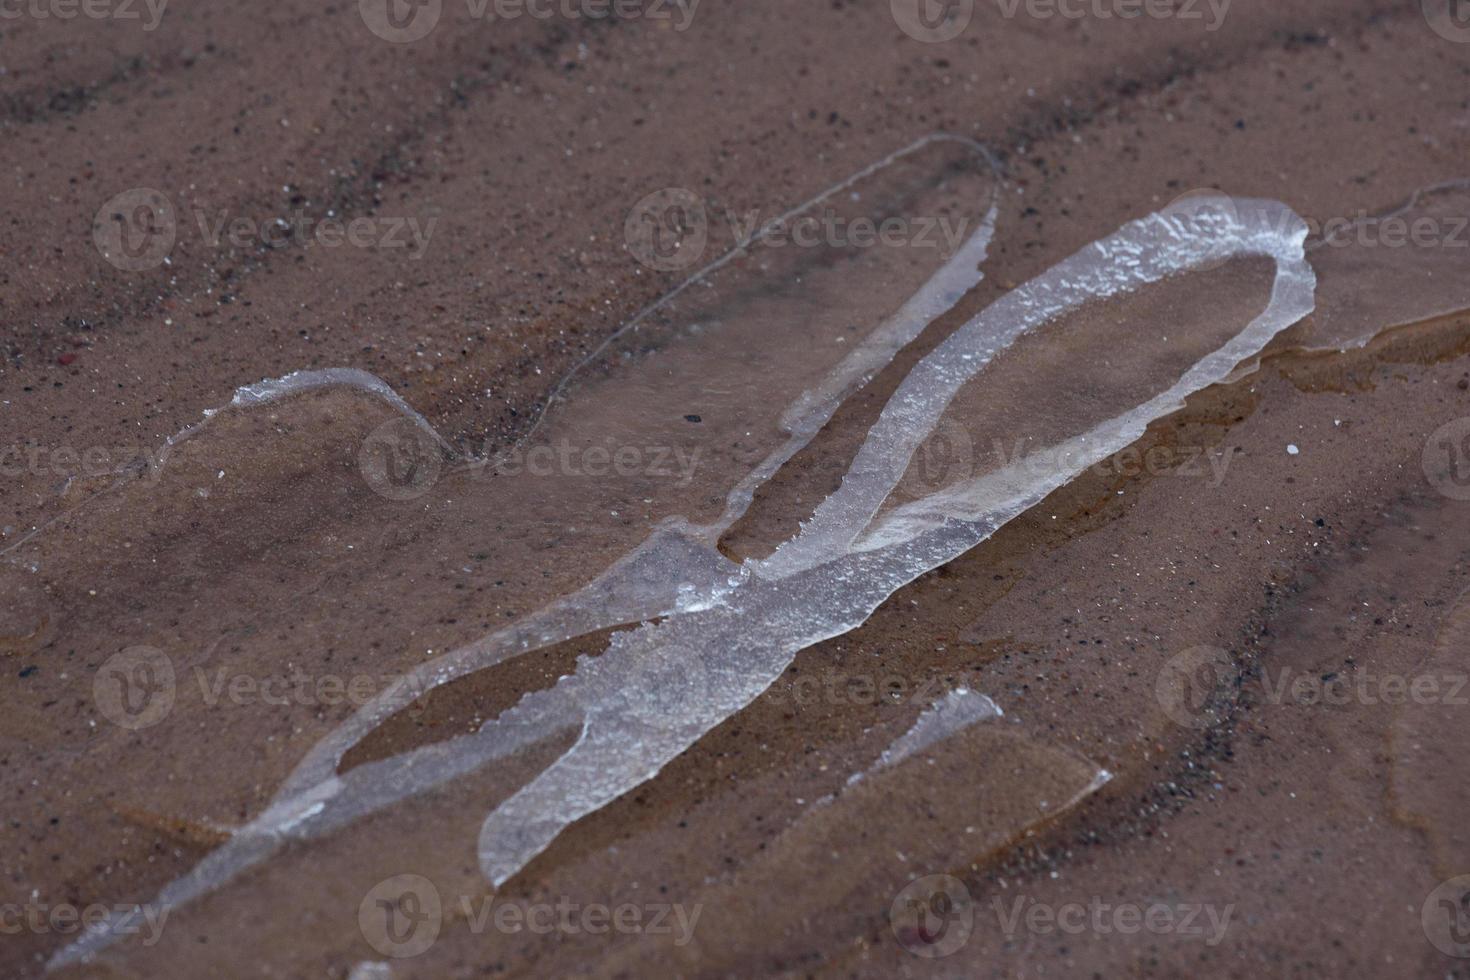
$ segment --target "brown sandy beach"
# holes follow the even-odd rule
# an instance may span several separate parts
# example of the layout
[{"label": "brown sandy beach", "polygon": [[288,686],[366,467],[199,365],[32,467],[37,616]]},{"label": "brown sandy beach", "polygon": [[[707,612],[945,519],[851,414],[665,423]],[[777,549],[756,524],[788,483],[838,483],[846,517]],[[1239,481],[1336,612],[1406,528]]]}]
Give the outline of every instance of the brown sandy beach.
[{"label": "brown sandy beach", "polygon": [[[840,214],[925,216],[973,231],[996,203],[982,279],[863,384],[715,539],[729,559],[766,558],[829,494],[913,367],[970,318],[1079,250],[1195,190],[1282,201],[1307,221],[1318,308],[1243,367],[963,555],[899,590],[859,627],[801,650],[772,686],[636,788],[573,824],[497,890],[475,860],[482,820],[571,744],[569,731],[278,853],[60,975],[120,977],[840,976],[1464,976],[1470,973],[1468,795],[1467,554],[1470,352],[1470,195],[1442,188],[1413,202],[1433,233],[1407,242],[1381,220],[1420,190],[1470,176],[1470,43],[1412,2],[1248,2],[1193,17],[1042,16],[981,1],[955,38],[925,42],[904,31],[903,3],[705,3],[632,19],[480,18],[453,1],[421,40],[385,41],[358,4],[170,2],[159,18],[0,18],[0,144],[7,190],[0,234],[0,410],[5,420],[0,488],[0,973],[35,977],[79,932],[81,910],[149,902],[264,812],[306,753],[399,675],[526,618],[591,581],[671,517],[714,527],[739,476],[772,448],[780,414],[937,269],[940,253],[913,249],[776,248],[717,271],[561,382],[616,331],[736,240],[728,215],[777,216],[937,132],[975,141],[928,144],[823,200]],[[1184,369],[1262,310],[1272,292],[1269,262],[1233,262],[1084,310],[1020,344],[959,398],[899,491],[909,501],[947,485],[953,463],[978,473]],[[342,773],[469,733],[603,652],[615,630],[599,628],[435,688],[350,748]],[[340,384],[202,418],[260,380],[333,367],[372,372],[442,436],[396,488],[371,478],[367,448],[405,417],[383,399]],[[883,769],[882,754],[957,689],[984,693],[1003,711]],[[693,258],[640,237],[640,202],[671,188],[704,208],[706,241]],[[165,704],[98,681],[119,656],[169,691]],[[145,211],[170,241],[107,237]],[[516,472],[476,470],[466,453],[511,454]]]}]

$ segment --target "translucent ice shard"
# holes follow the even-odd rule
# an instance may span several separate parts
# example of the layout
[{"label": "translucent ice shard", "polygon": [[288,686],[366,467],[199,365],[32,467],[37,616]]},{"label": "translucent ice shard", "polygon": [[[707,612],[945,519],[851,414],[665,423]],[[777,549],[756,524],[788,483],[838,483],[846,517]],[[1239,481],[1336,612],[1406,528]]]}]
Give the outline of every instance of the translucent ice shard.
[{"label": "translucent ice shard", "polygon": [[[820,506],[809,525],[768,559],[737,569],[699,558],[688,568],[673,550],[643,556],[663,567],[659,589],[678,581],[687,588],[662,596],[667,618],[615,636],[604,654],[580,658],[575,672],[548,689],[531,694],[473,734],[359,767],[341,776],[328,773],[334,757],[394,700],[371,706],[352,732],[309,760],[269,809],[160,897],[171,906],[218,886],[290,840],[305,839],[463,775],[530,743],[572,729],[577,739],[563,755],[489,814],[479,833],[478,861],[486,877],[498,886],[520,870],[570,825],[644,782],[719,723],[753,701],[785,670],[798,651],[861,625],[892,594],[928,571],[957,558],[1093,463],[1131,444],[1150,422],[1177,409],[1189,395],[1223,378],[1280,332],[1312,311],[1315,278],[1302,253],[1307,227],[1281,204],[1242,201],[1235,214],[1265,214],[1271,221],[1244,221],[1227,211],[1203,216],[1157,215],[1129,224],[999,300],[922,359],[885,408],[838,492]],[[1274,263],[1270,302],[1262,312],[1153,396],[1112,417],[1081,420],[1082,433],[1062,443],[1046,469],[1002,468],[895,509],[874,523],[919,445],[934,428],[959,389],[1019,336],[1089,303],[1104,302],[1173,276],[1248,257]],[[585,610],[562,609],[573,629],[660,599],[658,589],[629,601],[620,580],[608,579],[587,596]],[[504,646],[494,643],[434,668],[436,681],[495,659],[534,636]],[[58,954],[57,963],[88,954],[110,940],[102,929]],[[822,412],[800,407],[786,418],[813,419]],[[850,366],[855,376],[878,355],[866,354]],[[541,633],[548,643],[563,627]]]},{"label": "translucent ice shard", "polygon": [[989,696],[962,688],[951,692],[924,712],[912,728],[888,747],[871,771],[880,771],[891,767],[980,721],[1003,717],[1004,713]]}]

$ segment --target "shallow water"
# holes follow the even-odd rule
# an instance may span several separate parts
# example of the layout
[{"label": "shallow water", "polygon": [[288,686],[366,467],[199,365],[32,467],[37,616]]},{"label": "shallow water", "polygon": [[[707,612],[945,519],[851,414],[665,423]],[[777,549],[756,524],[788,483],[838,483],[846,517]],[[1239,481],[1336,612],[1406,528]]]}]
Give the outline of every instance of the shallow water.
[{"label": "shallow water", "polygon": [[[896,411],[881,420],[838,494],[818,509],[813,524],[762,564],[727,571],[725,582],[691,589],[684,563],[654,545],[655,593],[661,581],[677,595],[665,623],[614,636],[607,655],[581,661],[575,675],[527,698],[473,736],[362,766],[339,778],[321,767],[341,753],[319,750],[299,768],[273,804],[188,876],[163,891],[159,903],[170,908],[217,887],[273,851],[284,837],[312,837],[574,726],[582,732],[567,754],[491,813],[480,833],[479,858],[485,876],[498,886],[549,844],[567,824],[599,808],[654,774],[702,734],[762,693],[798,649],[858,625],[896,588],[969,548],[1084,465],[1126,445],[1163,408],[1224,373],[1310,309],[1311,277],[1299,257],[1304,228],[1286,237],[1152,217],[1073,259],[1051,278],[1022,289],[989,324],[983,315],[948,340],[916,370],[950,393],[930,403],[941,412],[960,379],[979,371],[995,352],[1023,333],[1074,306],[1119,294],[1217,256],[1263,254],[1277,260],[1278,278],[1270,307],[1185,372],[1184,379],[1144,399],[1144,406],[1073,438],[1074,447],[1037,480],[1003,475],[1001,499],[971,498],[968,484],[919,501],[929,512],[916,520],[904,511],[882,523],[878,543],[851,548],[901,473],[872,469],[873,443],[890,437],[910,446],[938,421],[913,415],[910,400],[932,398],[923,388],[895,397]],[[379,705],[370,706],[359,724],[371,724],[404,699],[391,688]],[[952,509],[963,523],[936,518],[935,506]],[[90,941],[78,945],[58,962],[90,950]]]},{"label": "shallow water", "polygon": [[[82,517],[95,544],[85,556],[67,555],[42,536],[10,560],[27,575],[97,576],[110,562],[166,559],[173,585],[157,598],[176,600],[227,579],[248,606],[359,577],[346,615],[360,616],[405,552],[434,557],[440,583],[413,583],[423,593],[494,577],[514,624],[442,656],[434,650],[292,763],[293,750],[256,763],[261,775],[295,764],[269,806],[209,824],[233,838],[158,899],[171,908],[225,885],[290,840],[313,839],[551,739],[567,753],[493,809],[479,832],[479,866],[496,886],[513,876],[568,825],[646,781],[687,746],[763,692],[799,648],[857,626],[900,585],[962,553],[1092,464],[1125,447],[1191,393],[1224,378],[1312,310],[1312,274],[1300,256],[1306,230],[1278,205],[1242,201],[1245,211],[1271,220],[1222,224],[1169,215],[1148,218],[1087,249],[958,329],[912,372],[869,435],[838,490],[817,506],[801,532],[763,559],[738,566],[712,547],[750,505],[755,487],[815,438],[838,404],[978,281],[995,186],[988,159],[968,143],[931,142],[844,189],[847,204],[968,215],[975,229],[956,251],[859,249],[773,250],[752,243],[634,323],[570,379],[527,445],[492,457],[446,444],[407,408],[366,382],[243,390],[235,404],[180,440],[158,479],[132,479]],[[369,760],[338,776],[340,760],[382,722],[436,686],[575,636],[661,617],[661,622],[614,635],[605,655],[580,659],[572,676],[543,678],[520,704],[447,741]],[[1339,306],[1308,321],[1314,342],[1359,343],[1345,285],[1358,277],[1340,272],[1323,288]],[[1328,256],[1402,276],[1418,267],[1404,254],[1363,256],[1345,249]],[[185,704],[148,737],[184,737],[203,706]],[[135,606],[117,615],[137,630],[155,619]],[[242,623],[225,656],[258,641]],[[357,636],[377,646],[385,636],[372,623],[358,623]],[[174,655],[196,673],[216,653]],[[337,560],[316,577],[306,556],[326,553]],[[209,551],[177,530],[209,527]],[[1447,294],[1420,294],[1429,310],[1453,307]],[[103,948],[100,934],[58,960]],[[996,839],[1009,841],[1028,827],[1023,819]],[[222,803],[235,776],[215,777]],[[1094,765],[1076,795],[1098,785]]]}]

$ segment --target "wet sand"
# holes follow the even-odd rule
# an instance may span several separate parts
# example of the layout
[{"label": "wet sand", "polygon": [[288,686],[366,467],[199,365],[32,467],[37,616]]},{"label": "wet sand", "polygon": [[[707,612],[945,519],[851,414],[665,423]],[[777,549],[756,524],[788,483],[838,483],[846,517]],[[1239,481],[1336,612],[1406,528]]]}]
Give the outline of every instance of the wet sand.
[{"label": "wet sand", "polygon": [[[689,270],[642,266],[626,247],[625,218],[650,191],[690,187],[714,212],[775,214],[935,130],[971,136],[997,154],[1004,176],[984,280],[854,395],[720,541],[726,556],[765,555],[828,492],[902,377],[965,318],[1088,243],[1198,187],[1279,199],[1317,222],[1395,207],[1417,188],[1468,175],[1467,47],[1435,35],[1412,5],[1239,3],[1215,33],[1185,22],[1005,19],[986,7],[959,40],[926,46],[902,35],[885,5],[702,7],[688,31],[630,24],[446,23],[416,45],[386,45],[366,32],[356,9],[198,4],[169,11],[153,33],[103,23],[7,22],[0,95],[11,176],[0,278],[6,442],[41,451],[3,485],[0,770],[6,908],[146,902],[262,810],[296,763],[354,707],[314,682],[363,678],[367,689],[527,615],[599,574],[665,516],[714,521],[734,470],[755,457],[733,405],[770,410],[782,348],[677,390],[658,383],[666,336],[594,365],[575,391],[624,399],[547,415],[553,438],[639,421],[646,446],[668,446],[670,472],[509,484],[445,469],[424,495],[394,500],[362,479],[362,446],[398,413],[358,393],[329,389],[217,419],[151,471],[119,481],[106,470],[161,446],[245,385],[300,369],[349,366],[377,373],[455,446],[499,451],[530,430],[559,378]],[[495,894],[474,861],[480,820],[564,746],[553,741],[275,857],[214,894],[172,912],[157,944],[119,943],[78,976],[339,976],[388,957],[363,930],[361,908],[379,881],[410,873],[432,880],[446,910],[433,948],[363,976],[604,975],[1463,975],[1463,962],[1431,942],[1435,886],[1470,869],[1461,822],[1465,781],[1452,747],[1466,724],[1449,693],[1464,645],[1465,503],[1434,469],[1440,427],[1470,414],[1467,320],[1453,314],[1398,328],[1349,353],[1303,352],[1333,306],[1276,340],[1258,370],[1202,393],[1110,465],[1074,481],[979,547],[898,592],[860,629],[802,651],[779,682],[632,793],[579,822]],[[535,652],[434,691],[352,750],[344,770],[471,730],[607,646],[605,631]],[[439,219],[420,260],[394,248],[210,247],[195,216],[270,219],[298,208],[309,214]],[[108,265],[93,244],[93,219],[108,197],[144,185],[164,191],[183,217],[170,265],[131,273]],[[699,908],[692,935],[495,928],[473,918],[495,903]],[[135,731],[111,722],[94,681],[108,658],[141,647],[162,651],[179,675],[168,716]],[[849,787],[944,692],[964,686],[993,696],[1006,717]],[[1093,927],[1006,926],[1017,898],[1052,911],[1093,903],[1230,915],[1222,935]],[[932,875],[952,875],[974,928],[941,959],[892,914],[904,887]],[[1193,305],[1187,288],[1117,321],[1213,329],[1261,306],[1262,279],[1227,268],[1211,287],[1231,301]],[[30,927],[0,939],[5,971],[34,976],[69,935]],[[1362,695],[1384,677],[1444,679],[1430,704],[1393,705]],[[1214,686],[1208,710],[1171,701],[1160,682],[1206,668]],[[848,298],[857,309],[903,294],[886,265]],[[1028,418],[1008,403],[972,434],[980,452]],[[307,697],[266,698],[248,682],[302,674],[314,683]],[[1344,703],[1305,703],[1281,683],[1303,678],[1307,694],[1352,678]],[[676,447],[722,454],[680,483]],[[1317,251],[1324,297],[1334,293],[1330,250]],[[730,230],[714,220],[707,258],[728,247]],[[822,262],[787,273],[819,289]]]}]

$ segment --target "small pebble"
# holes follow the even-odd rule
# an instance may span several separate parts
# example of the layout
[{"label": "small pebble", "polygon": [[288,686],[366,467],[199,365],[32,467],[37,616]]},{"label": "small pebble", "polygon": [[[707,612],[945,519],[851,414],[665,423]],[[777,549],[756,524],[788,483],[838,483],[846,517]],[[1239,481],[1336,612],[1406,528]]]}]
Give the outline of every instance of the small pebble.
[{"label": "small pebble", "polygon": [[1289,455],[1295,456],[1299,454],[1300,450],[1298,446],[1294,444],[1289,444],[1287,447],[1287,451]]}]

